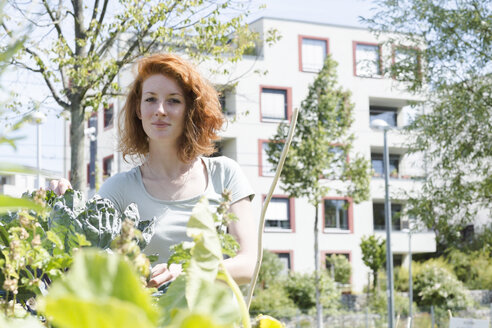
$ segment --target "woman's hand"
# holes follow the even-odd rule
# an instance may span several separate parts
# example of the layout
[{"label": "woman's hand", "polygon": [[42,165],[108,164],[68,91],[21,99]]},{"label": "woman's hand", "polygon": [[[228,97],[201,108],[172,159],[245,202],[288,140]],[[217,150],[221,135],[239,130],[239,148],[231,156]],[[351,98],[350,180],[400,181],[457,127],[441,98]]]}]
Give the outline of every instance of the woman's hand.
[{"label": "woman's hand", "polygon": [[58,195],[63,195],[66,191],[68,189],[72,189],[72,187],[69,181],[63,178],[62,178],[58,180],[52,180],[50,181],[49,190],[55,191],[54,192]]},{"label": "woman's hand", "polygon": [[151,271],[151,277],[147,285],[149,287],[154,287],[158,288],[163,284],[167,282],[175,279],[181,274],[182,270],[181,265],[177,264],[171,264],[168,269],[167,263],[161,263],[153,267]]}]

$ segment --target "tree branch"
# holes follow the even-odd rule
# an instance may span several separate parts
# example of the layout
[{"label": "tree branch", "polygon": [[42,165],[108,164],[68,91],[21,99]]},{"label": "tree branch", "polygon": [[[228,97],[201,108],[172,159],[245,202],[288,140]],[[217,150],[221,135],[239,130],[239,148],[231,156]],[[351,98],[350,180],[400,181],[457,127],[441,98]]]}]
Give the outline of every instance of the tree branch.
[{"label": "tree branch", "polygon": [[45,82],[53,96],[55,100],[61,107],[65,109],[69,109],[70,105],[66,102],[62,100],[60,96],[57,93],[53,84],[50,80],[43,62],[41,58],[32,50],[26,47],[24,47],[25,51],[30,54],[35,58],[39,68],[39,72],[43,77],[45,81]]},{"label": "tree branch", "polygon": [[[94,40],[91,44],[89,51],[89,53],[92,53],[95,48],[96,44],[97,36],[100,32],[100,29],[103,23],[108,3],[108,0],[104,0],[102,11],[99,17],[98,21],[94,35]],[[99,2],[99,0],[96,0],[96,2],[94,6],[94,10],[92,20],[94,20],[95,19],[97,14],[96,9],[95,9]],[[115,38],[118,34],[119,33],[115,33]]]},{"label": "tree branch", "polygon": [[[43,0],[42,2],[57,32],[59,40],[60,40],[67,45],[66,40],[61,29],[60,23],[59,21],[59,17],[55,16],[49,5],[46,0]],[[73,53],[70,48],[70,47],[67,46],[68,49],[70,49],[70,54],[73,55]]]}]

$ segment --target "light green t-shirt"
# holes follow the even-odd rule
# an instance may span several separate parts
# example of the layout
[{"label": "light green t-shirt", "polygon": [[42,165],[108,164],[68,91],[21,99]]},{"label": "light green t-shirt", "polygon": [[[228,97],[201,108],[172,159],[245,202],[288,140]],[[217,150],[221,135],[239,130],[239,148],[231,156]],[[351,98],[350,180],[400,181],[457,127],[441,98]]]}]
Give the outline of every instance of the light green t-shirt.
[{"label": "light green t-shirt", "polygon": [[143,184],[140,167],[135,167],[129,171],[117,174],[105,181],[98,193],[103,198],[110,199],[121,213],[131,203],[137,204],[141,220],[149,220],[156,216],[155,234],[143,252],[148,255],[159,254],[158,263],[166,262],[170,255],[170,246],[185,240],[190,240],[186,235],[186,227],[193,208],[204,194],[212,207],[216,208],[220,202],[222,192],[226,189],[231,192],[231,204],[245,197],[254,198],[253,190],[240,167],[234,160],[222,156],[213,158],[201,157],[208,174],[208,182],[205,192],[193,198],[173,201],[157,199],[149,194]]}]

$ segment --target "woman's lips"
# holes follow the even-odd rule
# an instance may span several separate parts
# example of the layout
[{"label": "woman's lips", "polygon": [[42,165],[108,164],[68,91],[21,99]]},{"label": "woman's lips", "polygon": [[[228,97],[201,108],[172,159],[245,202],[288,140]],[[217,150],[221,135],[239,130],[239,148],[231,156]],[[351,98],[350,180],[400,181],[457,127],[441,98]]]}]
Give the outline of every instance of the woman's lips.
[{"label": "woman's lips", "polygon": [[164,122],[156,122],[151,124],[154,126],[160,128],[164,128],[170,126],[171,124]]}]

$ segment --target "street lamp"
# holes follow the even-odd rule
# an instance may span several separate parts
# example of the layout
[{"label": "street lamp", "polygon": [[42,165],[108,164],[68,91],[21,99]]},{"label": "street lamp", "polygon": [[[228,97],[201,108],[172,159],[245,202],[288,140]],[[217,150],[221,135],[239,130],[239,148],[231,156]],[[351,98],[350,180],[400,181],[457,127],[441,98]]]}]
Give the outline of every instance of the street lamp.
[{"label": "street lamp", "polygon": [[35,111],[31,116],[31,123],[36,125],[37,139],[37,172],[36,189],[39,189],[41,186],[41,134],[40,125],[44,123],[46,120],[46,115],[43,113],[39,111]]},{"label": "street lamp", "polygon": [[371,122],[371,127],[383,131],[384,139],[384,152],[383,156],[384,166],[385,188],[385,217],[386,239],[386,259],[387,277],[388,309],[388,328],[394,328],[394,290],[393,267],[393,260],[391,248],[391,230],[392,226],[391,213],[391,203],[389,197],[389,158],[387,140],[387,131],[391,129],[391,128],[386,121],[380,119],[376,119]]}]

